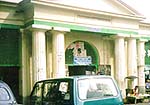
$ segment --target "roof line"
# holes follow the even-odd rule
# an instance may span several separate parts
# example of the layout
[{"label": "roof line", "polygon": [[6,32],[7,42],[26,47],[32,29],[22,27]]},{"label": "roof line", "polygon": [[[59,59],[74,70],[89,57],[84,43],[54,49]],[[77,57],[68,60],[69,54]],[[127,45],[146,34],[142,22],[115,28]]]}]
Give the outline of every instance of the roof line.
[{"label": "roof line", "polygon": [[104,15],[108,15],[116,17],[129,18],[130,16],[131,19],[142,20],[143,20],[143,16],[139,15],[135,15],[121,14],[115,13],[104,11],[90,9],[86,9],[81,7],[72,6],[61,4],[56,3],[52,2],[48,1],[50,2],[44,1],[40,2],[42,1],[32,0],[31,3],[39,4],[51,6],[59,8],[68,9],[78,11],[86,12],[91,13]]},{"label": "roof line", "polygon": [[144,15],[140,13],[135,9],[130,6],[126,3],[121,0],[115,0],[118,2],[124,7],[130,11],[131,12],[135,14],[136,15],[138,15],[143,16],[144,19],[144,16]]}]

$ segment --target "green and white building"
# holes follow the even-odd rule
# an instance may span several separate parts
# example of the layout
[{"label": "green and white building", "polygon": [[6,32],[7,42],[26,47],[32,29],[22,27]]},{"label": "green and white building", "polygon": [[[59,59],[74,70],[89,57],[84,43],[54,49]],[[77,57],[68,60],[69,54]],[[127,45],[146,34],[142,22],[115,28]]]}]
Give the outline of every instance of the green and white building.
[{"label": "green and white building", "polygon": [[[129,6],[120,0],[85,0],[81,1],[77,0],[24,0],[19,3],[15,3],[0,1],[0,74],[1,78],[9,83],[15,91],[19,93],[18,96],[23,96],[23,102],[25,103],[26,98],[30,93],[34,83],[39,80],[42,80],[48,78],[64,77],[69,75],[88,74],[95,72],[99,72],[103,74],[110,75],[116,79],[119,86],[122,91],[123,97],[125,97],[125,88],[132,88],[136,85],[140,86],[142,94],[144,92],[145,82],[145,76],[144,72],[145,64],[145,59],[148,66],[150,63],[150,56],[145,54],[145,44],[148,52],[150,48],[149,42],[150,38],[150,24],[142,21],[146,18]],[[126,77],[139,77],[134,81],[126,82]]]}]

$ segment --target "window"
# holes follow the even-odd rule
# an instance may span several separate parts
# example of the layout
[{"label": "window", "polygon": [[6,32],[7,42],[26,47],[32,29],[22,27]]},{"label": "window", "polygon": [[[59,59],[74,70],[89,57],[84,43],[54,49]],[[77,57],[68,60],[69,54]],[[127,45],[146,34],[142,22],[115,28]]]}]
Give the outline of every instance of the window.
[{"label": "window", "polygon": [[[46,99],[55,100],[63,98],[61,97],[63,96],[69,92],[69,83],[67,82],[60,82],[56,81],[58,82],[54,81],[56,82],[52,81],[50,82],[45,83],[44,88],[43,97]],[[69,100],[70,99],[68,94],[64,99],[65,99],[65,98]]]},{"label": "window", "polygon": [[0,101],[5,101],[10,99],[9,93],[8,92],[5,88],[1,87],[0,88]]},{"label": "window", "polygon": [[97,98],[103,98],[107,97],[116,96],[118,93],[113,81],[111,80],[113,79],[107,78],[92,78],[88,79],[84,79],[78,80],[79,97],[81,99]]},{"label": "window", "polygon": [[32,94],[33,97],[41,97],[42,95],[42,83],[37,83],[35,86],[34,90]]},{"label": "window", "polygon": [[31,98],[30,96],[31,100],[30,104],[33,105],[41,105],[42,97],[42,89],[43,83],[41,82],[37,82],[39,83],[35,84],[34,88],[31,94]]},{"label": "window", "polygon": [[43,97],[43,98],[48,99],[54,100],[52,99],[56,98],[56,94],[58,91],[58,83],[53,81],[49,81],[51,82],[46,82],[44,86]]},{"label": "window", "polygon": [[47,81],[44,83],[43,98],[43,104],[45,105],[45,103],[47,104],[51,104],[49,105],[54,104],[54,105],[56,104],[63,105],[67,105],[65,104],[69,105],[72,105],[72,100],[71,96],[72,96],[71,90],[70,87],[71,89],[70,85],[70,81],[66,80],[57,80],[55,81]]}]

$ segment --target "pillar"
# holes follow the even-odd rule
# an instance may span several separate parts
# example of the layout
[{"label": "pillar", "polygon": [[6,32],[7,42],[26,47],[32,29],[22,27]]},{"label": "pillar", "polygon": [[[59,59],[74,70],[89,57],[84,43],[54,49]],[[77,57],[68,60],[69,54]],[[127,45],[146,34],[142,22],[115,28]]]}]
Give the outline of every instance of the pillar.
[{"label": "pillar", "polygon": [[126,75],[125,62],[125,48],[124,43],[125,45],[124,41],[124,37],[117,37],[115,40],[115,71],[116,69],[115,73],[115,77],[122,92],[123,97],[125,97],[125,81],[124,80]]},{"label": "pillar", "polygon": [[46,48],[45,35],[45,31],[47,30],[42,29],[38,29],[34,28],[33,30],[32,37],[32,58],[33,56],[32,60],[33,58],[32,62],[33,68],[32,66],[33,72],[33,82],[35,83],[37,81],[41,80],[46,79]]},{"label": "pillar", "polygon": [[52,50],[53,68],[53,77],[55,78],[59,77],[63,77],[66,76],[65,65],[65,49],[64,44],[65,46],[64,36],[64,32],[62,31],[53,30],[52,32],[53,36],[52,34],[52,41],[53,39],[52,44],[52,48],[53,52]]},{"label": "pillar", "polygon": [[28,38],[29,36],[29,31],[27,30],[21,30],[22,34],[22,63],[21,78],[22,76],[21,82],[22,86],[21,87],[22,90],[20,91],[22,91],[23,103],[25,105],[29,104],[27,103],[28,99],[27,99],[30,94],[31,90],[29,89],[31,89],[30,80],[30,68],[29,70],[30,66],[30,58],[29,54],[30,56],[29,51],[30,53],[28,44],[29,42]]},{"label": "pillar", "polygon": [[52,74],[53,71],[52,66],[53,66],[52,61],[52,35],[48,30],[46,33],[46,48],[47,46],[46,50],[47,54],[46,55],[46,61],[47,59],[46,63],[47,73],[47,78],[52,78],[53,77]]},{"label": "pillar", "polygon": [[[129,38],[127,42],[127,66],[128,76],[137,77],[137,54],[136,43],[136,39],[134,38]],[[134,79],[129,80],[128,88],[129,88],[133,89],[137,84],[137,78],[132,78]]]},{"label": "pillar", "polygon": [[144,94],[145,90],[145,75],[144,71],[145,61],[145,40],[139,40],[138,43],[138,51],[137,49],[138,53],[138,77],[139,77],[138,81],[138,85],[139,87],[140,93]]}]

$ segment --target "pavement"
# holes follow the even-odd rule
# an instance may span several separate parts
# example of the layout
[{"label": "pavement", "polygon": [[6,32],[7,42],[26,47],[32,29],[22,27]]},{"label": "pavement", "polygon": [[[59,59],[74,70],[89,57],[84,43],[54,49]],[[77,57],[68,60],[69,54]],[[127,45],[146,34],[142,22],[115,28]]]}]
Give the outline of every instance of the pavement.
[{"label": "pavement", "polygon": [[142,103],[130,104],[123,104],[126,105],[150,105],[150,101],[149,103]]}]

